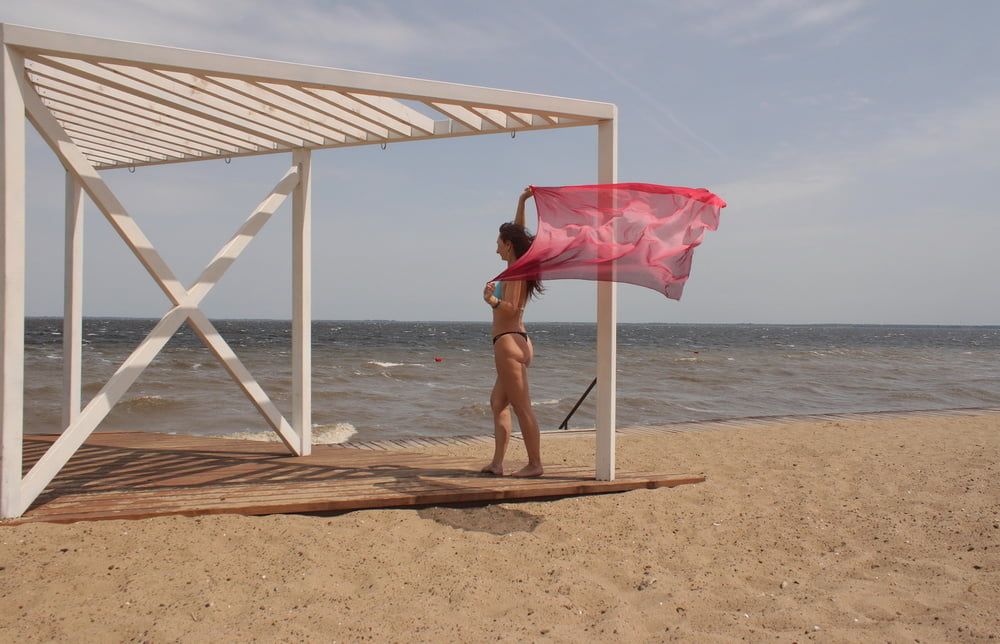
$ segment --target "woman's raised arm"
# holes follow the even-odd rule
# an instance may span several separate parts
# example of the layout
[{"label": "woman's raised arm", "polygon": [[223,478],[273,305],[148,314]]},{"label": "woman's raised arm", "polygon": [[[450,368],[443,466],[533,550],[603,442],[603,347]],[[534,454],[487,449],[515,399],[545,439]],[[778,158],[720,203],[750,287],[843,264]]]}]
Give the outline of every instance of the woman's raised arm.
[{"label": "woman's raised arm", "polygon": [[519,197],[518,205],[515,214],[514,223],[522,227],[525,227],[525,206],[526,200],[532,196],[532,191],[530,186],[525,188]]}]

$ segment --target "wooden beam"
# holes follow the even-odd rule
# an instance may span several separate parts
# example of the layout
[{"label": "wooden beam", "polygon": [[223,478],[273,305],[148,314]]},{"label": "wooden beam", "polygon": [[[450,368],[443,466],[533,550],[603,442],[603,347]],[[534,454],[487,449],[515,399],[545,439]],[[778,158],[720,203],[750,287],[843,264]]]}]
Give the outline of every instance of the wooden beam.
[{"label": "wooden beam", "polygon": [[394,99],[383,96],[358,93],[345,93],[306,87],[305,89],[325,98],[329,98],[329,94],[339,94],[355,100],[368,106],[375,110],[393,118],[406,123],[412,127],[426,134],[434,134],[434,119]]},{"label": "wooden beam", "polygon": [[[162,114],[197,127],[215,131],[226,137],[240,142],[241,147],[251,147],[261,150],[274,150],[280,147],[277,141],[231,123],[221,118],[212,118],[200,111],[175,104],[168,104],[152,94],[124,87],[122,83],[110,83],[102,75],[84,72],[74,68],[84,65],[78,61],[70,61],[74,65],[64,65],[58,59],[46,58],[32,61],[38,64],[31,67],[33,72],[63,81],[65,83],[83,87],[130,105],[152,114]],[[92,64],[88,69],[95,69]]]},{"label": "wooden beam", "polygon": [[286,199],[293,191],[300,181],[300,172],[297,167],[291,167],[264,200],[260,203],[227,243],[220,249],[187,291],[188,298],[195,303],[200,302],[216,284]]},{"label": "wooden beam", "polygon": [[[215,329],[197,307],[204,298],[298,182],[298,171],[292,168],[203,271],[195,285],[177,298],[179,302],[167,312],[109,380],[26,475],[21,487],[20,514],[28,507],[105,417],[186,320],[190,320],[192,328],[273,427],[294,454],[297,446],[290,426]],[[160,277],[156,279],[166,291],[167,278]],[[134,250],[135,242],[123,235],[123,239]],[[102,212],[106,205],[95,200]]]},{"label": "wooden beam", "polygon": [[533,124],[533,115],[528,113],[513,111],[505,111],[508,117],[526,126],[529,126]]},{"label": "wooden beam", "polygon": [[[485,132],[470,129],[459,123],[448,120],[434,121],[435,131],[433,135],[420,135],[408,137],[398,137],[390,136],[389,142],[410,142],[473,136],[485,134],[498,134],[506,131],[493,128]],[[365,146],[381,143],[377,140],[349,140],[345,143],[310,147],[311,150],[346,148],[352,147]],[[288,150],[269,150],[263,152],[259,151],[224,154],[208,158],[233,158],[259,156],[266,154],[283,153]],[[546,122],[536,126],[518,128],[518,132],[548,130],[572,127],[579,127],[581,123],[575,123],[571,125],[551,125]],[[121,164],[113,167],[119,168],[134,165],[138,167],[143,167],[187,162],[191,159],[182,159],[130,164],[130,163]],[[534,117],[541,123],[541,117]],[[596,121],[587,125],[597,125]]]},{"label": "wooden beam", "polygon": [[318,94],[308,93],[306,88],[297,88],[292,86],[275,84],[265,84],[261,84],[270,87],[274,86],[284,88],[282,91],[300,98],[322,111],[322,106],[331,104],[336,107],[347,112],[362,122],[367,122],[400,136],[407,137],[412,136],[414,128],[408,123],[386,114],[382,111],[373,108],[361,101],[343,94],[331,91],[317,90],[323,93],[322,97]]},{"label": "wooden beam", "polygon": [[386,139],[392,134],[404,137],[413,135],[413,127],[404,122],[351,97],[333,91],[318,89],[314,91],[275,83],[260,83],[261,85],[282,93],[313,106],[318,110],[339,119],[345,120],[367,130],[377,138]]},{"label": "wooden beam", "polygon": [[200,338],[214,356],[219,360],[223,367],[276,432],[281,440],[293,454],[299,455],[299,441],[293,429],[215,328],[199,309],[189,312],[189,320],[192,331]]},{"label": "wooden beam", "polygon": [[97,149],[123,153],[146,160],[163,160],[173,157],[180,158],[181,155],[171,154],[155,151],[147,146],[114,139],[110,136],[93,132],[84,127],[71,123],[60,124],[75,142],[87,142]]},{"label": "wooden beam", "polygon": [[188,312],[182,307],[174,307],[157,323],[147,336],[85,407],[77,417],[29,471],[23,479],[21,505],[19,514],[24,512],[65,465],[71,457],[166,344],[185,320]]},{"label": "wooden beam", "polygon": [[200,85],[184,83],[167,76],[168,72],[152,71],[128,65],[101,63],[98,67],[109,70],[140,83],[138,87],[154,89],[169,104],[178,101],[200,113],[209,113],[240,123],[270,137],[280,137],[287,145],[298,141],[321,146],[326,138],[300,123],[294,124],[274,116],[274,110],[267,110],[252,101],[228,91],[222,86],[205,83]]},{"label": "wooden beam", "polygon": [[85,158],[66,132],[59,124],[24,79],[20,79],[27,115],[40,134],[67,169],[75,174],[92,200],[105,216],[115,230],[126,242],[142,264],[175,306],[183,301],[186,291],[148,239],[142,232],[114,194]]},{"label": "wooden beam", "polygon": [[292,426],[299,439],[298,453],[303,456],[311,453],[312,444],[311,439],[311,267],[311,153],[307,150],[296,150],[293,154],[293,164],[299,168],[300,179],[293,195],[292,240]]},{"label": "wooden beam", "polygon": [[261,412],[293,453],[296,449],[293,432],[273,404],[197,306],[207,289],[203,288],[193,294],[183,287],[155,249],[98,174],[82,155],[24,78],[17,79],[29,118],[68,170],[74,174],[95,203],[174,305],[144,341],[81,413],[75,423],[71,424],[22,481],[18,512],[23,512],[65,464],[75,451],[187,318],[194,330]]},{"label": "wooden beam", "polygon": [[[617,286],[612,273],[607,281],[598,281],[597,288],[597,401],[596,426],[596,476],[598,480],[612,481],[615,477],[616,448],[615,443],[616,419],[616,351],[617,317]],[[617,182],[617,119],[599,123],[597,132],[598,152],[598,184],[609,184]]]},{"label": "wooden beam", "polygon": [[152,72],[125,65],[114,65],[103,61],[96,64],[71,59],[55,58],[44,58],[45,62],[68,72],[149,100],[158,105],[175,109],[192,116],[200,117],[221,126],[229,127],[269,142],[274,145],[297,146],[307,141],[317,144],[320,140],[289,133],[277,128],[271,122],[265,123],[256,112],[226,105],[220,101],[214,101],[209,98],[194,95],[188,96],[164,88],[156,75]]},{"label": "wooden beam", "polygon": [[252,81],[281,82],[326,88],[338,91],[424,101],[473,104],[496,109],[513,109],[525,112],[541,111],[601,120],[613,118],[615,106],[605,103],[395,76],[218,54],[69,34],[4,24],[4,36],[8,43],[35,52],[121,62],[149,68],[168,69],[237,77]]},{"label": "wooden beam", "polygon": [[512,126],[508,122],[508,115],[504,112],[487,108],[473,106],[469,108],[470,110],[484,118],[498,128],[503,129],[507,129]]},{"label": "wooden beam", "polygon": [[94,91],[51,79],[39,74],[31,73],[29,77],[36,91],[46,104],[56,103],[61,106],[68,106],[92,114],[105,115],[116,120],[180,137],[191,145],[203,145],[208,146],[220,154],[227,152],[254,151],[259,149],[243,141],[225,137],[212,130],[183,121],[166,114],[143,109],[139,106],[107,97]]},{"label": "wooden beam", "polygon": [[81,404],[82,346],[83,233],[84,223],[84,202],[82,185],[71,172],[67,172],[65,182],[66,203],[65,212],[64,279],[63,334],[63,393],[62,428],[68,428],[79,416]]},{"label": "wooden beam", "polygon": [[367,131],[353,123],[340,120],[331,120],[330,116],[319,111],[302,101],[293,100],[268,86],[254,84],[240,79],[220,77],[205,77],[204,81],[220,86],[238,96],[242,96],[249,101],[272,113],[286,114],[291,119],[323,132],[333,141],[344,142],[348,137],[361,140],[367,138]]},{"label": "wooden beam", "polygon": [[208,154],[217,155],[217,149],[210,149],[205,146],[191,146],[185,141],[152,130],[138,128],[96,113],[63,108],[53,102],[45,100],[43,96],[43,102],[62,125],[70,124],[85,128],[91,132],[136,143],[150,145],[152,150],[160,150],[169,155],[180,155],[196,158]]},{"label": "wooden beam", "polygon": [[111,165],[130,166],[138,162],[142,165],[143,161],[123,154],[114,154],[104,151],[100,151],[92,147],[86,142],[80,142],[77,146],[87,160],[91,160],[102,165]]},{"label": "wooden beam", "polygon": [[317,118],[328,123],[333,127],[346,127],[356,130],[360,133],[353,138],[361,140],[385,140],[389,135],[389,129],[381,124],[359,116],[356,112],[344,108],[329,101],[321,100],[318,96],[307,93],[299,89],[278,83],[268,83],[260,82],[253,85],[269,92],[292,104],[308,110],[307,114],[312,118]]},{"label": "wooden beam", "polygon": [[462,106],[446,104],[437,102],[428,102],[427,105],[453,120],[472,130],[479,131],[484,129],[483,117]]},{"label": "wooden beam", "polygon": [[19,55],[0,41],[0,274],[0,386],[0,518],[10,518],[22,515],[22,480],[24,360],[25,244],[25,139],[24,104],[18,80],[23,75],[23,65]]}]

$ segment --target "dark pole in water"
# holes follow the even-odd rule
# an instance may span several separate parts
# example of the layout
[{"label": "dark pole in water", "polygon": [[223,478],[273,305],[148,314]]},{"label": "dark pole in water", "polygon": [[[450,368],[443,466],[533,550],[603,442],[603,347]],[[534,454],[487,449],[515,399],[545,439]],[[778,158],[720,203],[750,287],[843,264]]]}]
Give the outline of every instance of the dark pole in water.
[{"label": "dark pole in water", "polygon": [[592,382],[577,402],[561,424],[560,423],[559,429],[568,429],[568,423],[570,419],[595,386],[597,382],[597,378],[594,378]]}]

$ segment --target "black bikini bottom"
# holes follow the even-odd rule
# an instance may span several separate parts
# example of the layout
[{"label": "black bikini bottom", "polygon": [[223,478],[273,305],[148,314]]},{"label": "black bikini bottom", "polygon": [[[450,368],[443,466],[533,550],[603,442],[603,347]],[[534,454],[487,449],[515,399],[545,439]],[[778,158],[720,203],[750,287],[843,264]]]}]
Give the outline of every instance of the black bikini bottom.
[{"label": "black bikini bottom", "polygon": [[499,338],[505,335],[512,334],[516,334],[522,336],[526,340],[528,340],[528,336],[527,333],[518,331],[512,331],[508,332],[504,332],[492,337],[492,342],[494,346]]}]

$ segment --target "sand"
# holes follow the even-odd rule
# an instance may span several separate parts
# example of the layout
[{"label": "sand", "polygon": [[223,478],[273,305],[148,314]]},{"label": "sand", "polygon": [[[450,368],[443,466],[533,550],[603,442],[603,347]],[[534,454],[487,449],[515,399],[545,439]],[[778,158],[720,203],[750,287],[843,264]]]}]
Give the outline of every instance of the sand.
[{"label": "sand", "polygon": [[[216,517],[0,526],[0,641],[362,641],[664,641],[984,641],[1000,637],[1000,414],[971,416],[907,416],[782,423],[759,428],[619,437],[618,464],[623,469],[706,473],[708,481],[698,485],[542,502],[510,503],[479,507],[362,511],[334,516]],[[592,437],[543,439],[543,454],[549,462],[592,463]],[[488,453],[484,446],[458,446],[440,450],[455,454]]]}]

